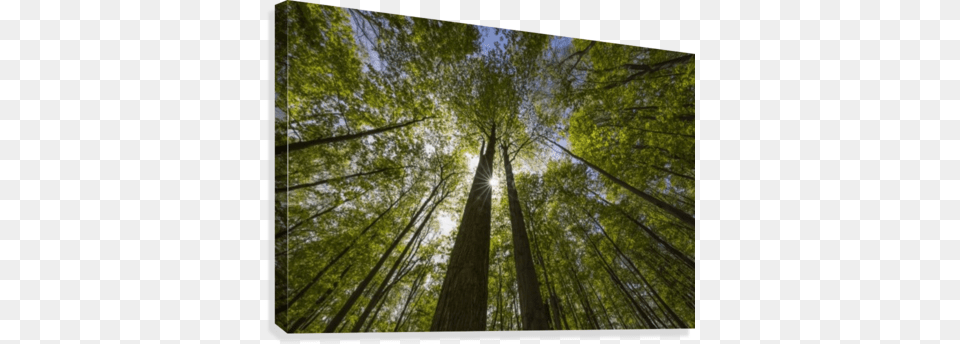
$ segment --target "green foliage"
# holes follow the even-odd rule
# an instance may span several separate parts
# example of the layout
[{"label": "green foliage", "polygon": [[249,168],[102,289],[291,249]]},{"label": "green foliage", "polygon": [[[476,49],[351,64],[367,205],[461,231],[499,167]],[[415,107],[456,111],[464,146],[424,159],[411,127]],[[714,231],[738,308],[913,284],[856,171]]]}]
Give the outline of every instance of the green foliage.
[{"label": "green foliage", "polygon": [[[409,241],[414,231],[409,231],[387,258],[387,267],[399,260],[401,269],[385,284],[390,286],[361,329],[373,331],[429,331],[472,178],[482,143],[491,141],[494,132],[510,155],[496,154],[492,179],[501,181],[493,193],[486,330],[517,330],[522,328],[509,206],[505,190],[503,159],[511,159],[540,289],[555,329],[678,327],[694,324],[694,270],[682,262],[695,256],[695,230],[545,141],[550,138],[615,178],[694,216],[695,70],[692,56],[680,53],[498,29],[297,2],[277,4],[276,73],[276,142],[278,146],[357,134],[419,119],[425,120],[389,130],[277,155],[276,188],[330,181],[275,195],[277,236],[277,323],[292,332],[321,332],[430,195],[442,176],[454,175],[438,189],[447,195],[430,219],[414,218],[415,223],[427,221],[422,237]],[[389,272],[383,267],[347,314],[337,331],[350,331]],[[290,302],[300,290],[304,296]]]}]

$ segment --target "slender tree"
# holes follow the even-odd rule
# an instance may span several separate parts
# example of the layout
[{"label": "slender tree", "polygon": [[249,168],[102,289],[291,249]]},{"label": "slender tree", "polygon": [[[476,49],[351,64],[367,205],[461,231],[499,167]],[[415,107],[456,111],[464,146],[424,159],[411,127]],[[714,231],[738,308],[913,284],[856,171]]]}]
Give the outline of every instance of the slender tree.
[{"label": "slender tree", "polygon": [[373,266],[364,279],[357,287],[337,313],[330,321],[323,331],[324,333],[334,332],[340,326],[347,314],[363,293],[366,287],[370,284],[392,252],[403,238],[413,226],[419,216],[435,195],[437,191],[450,175],[441,178],[422,204],[413,215],[408,223],[396,237],[374,266]]},{"label": "slender tree", "polygon": [[358,235],[352,239],[350,243],[343,247],[340,252],[329,261],[316,273],[311,281],[296,292],[293,297],[283,305],[278,305],[276,312],[280,314],[287,311],[290,307],[302,298],[316,283],[320,281],[324,274],[342,258],[355,247],[355,244],[388,213],[397,205],[409,189],[400,194],[395,201],[375,218],[372,222],[362,229]]},{"label": "slender tree", "polygon": [[432,215],[438,206],[446,199],[449,194],[445,192],[439,198],[424,217],[416,231],[411,237],[398,257],[393,264],[385,278],[369,301],[367,305],[352,329],[351,332],[358,332],[361,328],[361,326],[370,314],[372,308],[384,295],[388,285],[401,263],[405,258],[409,250],[420,237],[423,230],[431,219]]},{"label": "slender tree", "polygon": [[291,327],[294,332],[300,332],[302,331],[312,324],[319,314],[325,302],[329,299],[331,295],[339,286],[343,279],[347,274],[355,265],[350,263],[341,273],[335,283],[325,291],[321,295],[313,304],[313,309],[300,317],[295,321]]},{"label": "slender tree", "polygon": [[325,179],[310,183],[300,184],[284,188],[276,188],[275,192],[278,193],[288,192],[304,188],[307,188],[339,181],[362,176],[366,176],[380,173],[396,168],[381,168],[373,171],[357,173],[341,177],[331,178]]},{"label": "slender tree", "polygon": [[509,209],[513,243],[513,254],[516,268],[522,317],[523,330],[549,330],[548,317],[540,292],[540,287],[535,268],[519,199],[515,184],[510,158],[506,146],[501,145],[509,204]]},{"label": "slender tree", "polygon": [[611,181],[659,208],[672,215],[686,225],[692,228],[695,222],[693,216],[659,199],[636,188],[617,178],[604,170],[576,155],[554,141],[544,138],[548,142],[552,143],[573,158],[583,163],[595,171],[599,173]]},{"label": "slender tree", "polygon": [[275,151],[276,155],[286,154],[290,152],[294,152],[310,148],[315,146],[353,140],[412,125],[430,118],[421,118],[397,124],[382,127],[351,134],[333,137],[329,137],[310,140],[297,142],[276,146]]}]

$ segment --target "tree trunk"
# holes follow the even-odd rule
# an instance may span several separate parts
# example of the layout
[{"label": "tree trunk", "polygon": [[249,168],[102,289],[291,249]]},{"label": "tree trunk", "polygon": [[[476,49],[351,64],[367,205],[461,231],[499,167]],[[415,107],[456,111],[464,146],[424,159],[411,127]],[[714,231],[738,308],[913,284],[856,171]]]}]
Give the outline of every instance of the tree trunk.
[{"label": "tree trunk", "polygon": [[572,315],[574,319],[574,322],[577,327],[577,330],[581,330],[586,328],[581,321],[580,318],[577,313],[573,303],[568,296],[565,295],[565,299],[568,305]]},{"label": "tree trunk", "polygon": [[[381,298],[373,314],[370,318],[370,320],[366,322],[366,326],[364,327],[363,332],[370,332],[385,304],[387,302],[387,298]],[[362,323],[362,322],[358,320],[358,323]],[[359,332],[357,331],[351,331],[354,332]]]},{"label": "tree trunk", "polygon": [[581,230],[584,236],[584,240],[588,243],[595,253],[602,264],[602,266],[616,286],[622,291],[643,321],[648,328],[654,328],[654,325],[647,312],[633,296],[630,290],[608,264],[605,259],[604,256],[593,241],[589,237],[588,233],[581,226]]},{"label": "tree trunk", "polygon": [[368,225],[347,245],[330,261],[322,268],[317,273],[311,281],[297,292],[293,298],[288,301],[283,305],[279,305],[276,311],[276,314],[281,314],[286,311],[306,294],[308,290],[314,286],[317,282],[321,280],[322,276],[354,247],[358,240],[389,212],[394,208],[405,195],[408,190],[402,192],[398,197],[385,211],[380,213],[377,218]]},{"label": "tree trunk", "polygon": [[670,69],[688,61],[693,59],[694,55],[690,54],[682,56],[658,63],[650,65],[630,64],[625,64],[622,66],[628,69],[637,70],[637,72],[620,81],[608,83],[608,85],[604,88],[609,89],[624,85],[630,82],[657,71]]},{"label": "tree trunk", "polygon": [[689,214],[669,204],[636,188],[617,178],[604,170],[576,155],[552,140],[546,139],[575,159],[583,163],[592,169],[596,171],[608,179],[624,188],[675,217],[691,228],[695,228],[695,219]]},{"label": "tree trunk", "polygon": [[502,305],[503,307],[502,298],[502,269],[500,264],[498,262],[497,266],[498,270],[497,279],[497,298],[496,313],[494,321],[494,328],[497,328],[501,331],[503,331],[502,320]]},{"label": "tree trunk", "polygon": [[642,152],[645,149],[652,149],[656,150],[665,156],[675,161],[685,162],[689,160],[694,160],[691,158],[683,158],[676,154],[671,152],[668,150],[662,147],[649,145],[649,144],[638,143],[633,146],[633,148]]},{"label": "tree trunk", "polygon": [[536,230],[531,230],[530,232],[533,239],[533,245],[535,248],[537,260],[538,264],[539,264],[544,277],[544,282],[550,295],[549,300],[550,305],[549,309],[552,313],[553,329],[558,330],[562,329],[561,324],[561,318],[559,302],[549,276],[543,256],[539,245],[540,243],[539,239],[536,236]]},{"label": "tree trunk", "polygon": [[275,155],[281,155],[289,152],[293,152],[324,144],[346,141],[361,138],[366,136],[378,134],[387,131],[408,126],[430,118],[423,118],[402,123],[373,129],[353,134],[344,135],[340,136],[323,138],[281,145],[275,147]]},{"label": "tree trunk", "polygon": [[597,316],[587,295],[584,287],[579,277],[574,270],[570,268],[571,277],[575,283],[576,293],[579,297],[581,301],[581,306],[584,308],[586,320],[590,327],[585,329],[601,329],[600,325],[597,321]]},{"label": "tree trunk", "polygon": [[344,278],[354,265],[355,264],[349,264],[339,276],[335,283],[324,292],[314,303],[312,311],[308,311],[295,322],[292,327],[293,332],[300,332],[310,326],[319,314],[322,305],[330,296],[333,292],[340,284]]},{"label": "tree trunk", "polygon": [[670,319],[683,328],[689,328],[686,324],[673,310],[670,306],[666,304],[655,289],[648,282],[645,278],[642,273],[629,257],[626,256],[613,239],[609,237],[602,225],[594,219],[590,217],[597,227],[602,235],[608,240],[615,249],[618,256],[627,263],[627,264],[640,279],[654,297],[655,299],[662,309],[664,309]]},{"label": "tree trunk", "polygon": [[577,56],[577,59],[573,65],[570,69],[570,72],[577,67],[581,60],[584,55],[595,45],[596,41],[591,41],[589,45],[585,48],[570,55],[566,58],[558,63],[559,66],[574,56]]},{"label": "tree trunk", "polygon": [[610,314],[607,309],[595,288],[589,288],[595,297],[600,308],[604,316],[606,322],[610,329],[614,328],[614,325],[612,323]]},{"label": "tree trunk", "polygon": [[435,210],[445,199],[447,195],[443,194],[434,204],[421,222],[416,231],[411,237],[392,266],[388,273],[374,294],[369,301],[367,305],[350,332],[356,332],[360,331],[362,325],[369,315],[373,307],[380,299],[384,297],[387,287],[389,283],[396,283],[391,280],[396,272],[401,263],[405,258],[410,249],[415,243],[430,220],[432,215]]},{"label": "tree trunk", "polygon": [[440,180],[420,207],[413,215],[408,223],[405,227],[397,236],[375,265],[360,284],[353,292],[335,316],[331,320],[325,328],[324,333],[334,332],[341,324],[349,311],[356,302],[379,271],[379,270],[402,239],[414,225],[417,219],[429,203],[445,180],[448,176]]},{"label": "tree trunk", "polygon": [[515,185],[514,177],[506,146],[501,145],[501,151],[503,158],[506,179],[513,246],[521,311],[523,330],[548,330],[547,313],[543,306],[543,302],[531,252],[530,245],[518,195]]},{"label": "tree trunk", "polygon": [[[399,328],[407,329],[408,330],[404,332],[411,332],[408,327],[405,326],[410,317],[408,316],[403,319],[403,321],[399,324]],[[418,292],[415,300],[413,301],[412,305],[416,306],[417,305],[424,294],[423,292]],[[394,331],[397,332],[399,331]]]},{"label": "tree trunk", "polygon": [[487,144],[486,151],[480,160],[463,213],[438,300],[430,331],[482,331],[486,329],[486,313],[488,293],[487,287],[489,268],[489,255],[491,235],[491,203],[492,194],[489,180],[492,174],[492,167],[496,146],[496,126],[491,129],[490,140]]},{"label": "tree trunk", "polygon": [[674,257],[684,263],[684,265],[692,269],[695,269],[695,264],[691,258],[682,252],[669,242],[657,233],[628,214],[618,205],[613,204],[594,192],[591,191],[598,199],[615,209],[625,217],[635,224],[649,237],[665,248]]},{"label": "tree trunk", "polygon": [[341,177],[325,179],[316,182],[301,184],[285,188],[276,188],[275,193],[291,192],[292,191],[304,188],[312,187],[329,183],[331,182],[343,180],[360,176],[370,175],[379,173],[396,168],[382,168],[377,170],[372,171],[353,174]]},{"label": "tree trunk", "polygon": [[557,305],[562,322],[564,330],[570,330],[571,328],[568,321],[566,316],[567,312],[563,309],[563,306],[561,301],[558,296],[553,296],[554,300]]},{"label": "tree trunk", "polygon": [[330,212],[334,210],[340,206],[352,200],[353,199],[346,200],[324,210],[318,212],[306,219],[300,221],[289,228],[279,232],[275,233],[275,239],[280,239],[288,235],[301,226],[312,220]]},{"label": "tree trunk", "polygon": [[648,164],[642,163],[645,165],[655,170],[674,176],[685,179],[691,181],[695,181],[695,178],[687,175],[683,174],[664,168],[656,166],[652,164]]},{"label": "tree trunk", "polygon": [[682,137],[682,138],[695,139],[695,136],[690,134],[684,134],[668,132],[661,131],[657,130],[653,130],[642,128],[632,126],[628,126],[627,128],[637,130],[643,132],[649,133],[658,134],[669,136]]},{"label": "tree trunk", "polygon": [[394,326],[393,332],[399,332],[401,326],[405,320],[406,314],[409,306],[411,302],[414,298],[418,292],[421,285],[427,273],[427,269],[423,269],[423,270],[417,277],[410,286],[410,290],[405,300],[404,305],[399,314]]}]

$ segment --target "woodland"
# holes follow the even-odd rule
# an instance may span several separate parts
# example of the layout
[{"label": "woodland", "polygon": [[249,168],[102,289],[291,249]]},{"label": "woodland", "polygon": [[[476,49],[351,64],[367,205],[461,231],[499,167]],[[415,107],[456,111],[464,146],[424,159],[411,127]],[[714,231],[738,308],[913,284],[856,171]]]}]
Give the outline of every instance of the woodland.
[{"label": "woodland", "polygon": [[636,329],[692,328],[695,318],[695,57],[690,54],[289,1],[276,5],[275,242],[275,323],[289,333]]}]

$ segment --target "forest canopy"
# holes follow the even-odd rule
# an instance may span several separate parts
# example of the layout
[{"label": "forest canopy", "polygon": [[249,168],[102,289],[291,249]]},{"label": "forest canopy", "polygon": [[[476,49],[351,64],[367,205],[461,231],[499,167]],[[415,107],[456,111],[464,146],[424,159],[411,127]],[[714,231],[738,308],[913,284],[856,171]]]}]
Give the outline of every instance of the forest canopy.
[{"label": "forest canopy", "polygon": [[690,54],[288,1],[276,5],[275,323],[287,332],[382,332],[690,328],[695,322],[695,57]]}]

